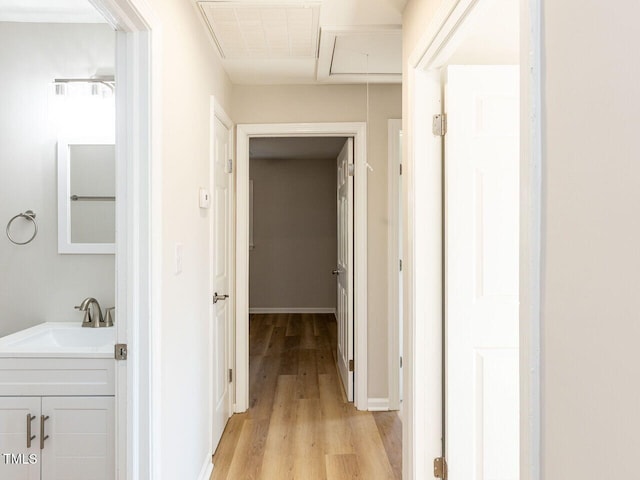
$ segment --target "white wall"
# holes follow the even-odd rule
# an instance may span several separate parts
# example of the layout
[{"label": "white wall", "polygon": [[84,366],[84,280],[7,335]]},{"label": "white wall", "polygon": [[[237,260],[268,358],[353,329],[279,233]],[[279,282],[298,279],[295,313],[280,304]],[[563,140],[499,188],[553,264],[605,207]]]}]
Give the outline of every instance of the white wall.
[{"label": "white wall", "polygon": [[[640,43],[640,31],[637,27],[640,5],[632,1],[617,2],[614,8],[606,2],[557,1],[543,0],[542,38],[543,64],[542,92],[543,110],[542,234],[542,364],[541,404],[542,408],[542,479],[638,478],[637,437],[640,430],[640,400],[638,348],[640,302],[638,272],[640,268],[640,162],[640,145],[637,131],[640,120],[640,93],[637,86],[640,64],[630,52]],[[441,1],[410,0],[404,14],[404,64]],[[412,98],[408,88],[403,89],[405,131],[411,136]]]},{"label": "white wall", "polygon": [[[388,213],[387,206],[387,119],[401,117],[401,85],[371,85],[370,90],[370,117],[368,137],[368,162],[374,170],[368,177],[368,318],[369,325],[368,340],[369,363],[368,368],[368,397],[383,398],[388,397],[387,334],[388,330],[387,305],[387,240]],[[232,114],[236,123],[353,122],[366,120],[366,87],[362,85],[338,85],[304,86],[287,85],[283,86],[235,86],[233,90]]]},{"label": "white wall", "polygon": [[[209,429],[208,353],[211,295],[209,288],[209,217],[211,211],[198,208],[198,188],[208,186],[210,143],[210,95],[214,95],[228,113],[231,85],[191,1],[152,0],[151,4],[163,24],[162,33],[162,165],[152,166],[162,169],[162,317],[151,320],[161,324],[161,396],[159,400],[162,422],[159,434],[161,464],[158,469],[163,479],[196,479],[211,460]],[[176,243],[183,244],[183,270],[181,274],[174,273]]]},{"label": "white wall", "polygon": [[250,177],[253,181],[253,239],[254,247],[250,252],[250,289],[249,302],[250,308],[313,308],[336,309],[336,277],[330,273],[336,268],[337,252],[336,159],[289,159],[250,159]]},{"label": "white wall", "polygon": [[[62,127],[58,115],[59,99],[52,99],[52,80],[57,77],[87,77],[95,74],[97,69],[113,69],[115,61],[115,33],[107,25],[0,23],[0,64],[3,70],[0,79],[0,221],[0,336],[4,335],[47,321],[82,321],[82,314],[72,308],[88,296],[96,297],[103,307],[115,306],[115,263],[113,255],[58,255],[57,250],[57,181],[56,145],[58,132]],[[39,232],[33,242],[25,246],[12,245],[4,234],[6,222],[15,215],[28,209],[36,212]],[[16,235],[28,235],[26,221],[19,219],[14,223]],[[95,122],[90,111],[88,117],[79,120],[87,125]]]}]

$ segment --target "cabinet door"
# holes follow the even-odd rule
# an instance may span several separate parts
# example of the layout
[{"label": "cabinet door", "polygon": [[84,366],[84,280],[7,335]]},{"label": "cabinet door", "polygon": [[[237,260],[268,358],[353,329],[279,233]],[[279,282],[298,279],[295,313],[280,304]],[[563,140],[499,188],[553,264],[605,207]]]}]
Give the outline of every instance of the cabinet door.
[{"label": "cabinet door", "polygon": [[42,480],[114,480],[115,473],[114,397],[42,397],[42,414],[50,417],[44,422],[46,435],[50,436],[45,440],[42,452]]},{"label": "cabinet door", "polygon": [[[40,478],[39,424],[41,402],[39,397],[0,397],[0,479],[23,480],[36,480]],[[31,436],[37,436],[30,441],[30,447],[28,447],[27,433],[31,429]],[[29,417],[34,419],[29,421]]]}]

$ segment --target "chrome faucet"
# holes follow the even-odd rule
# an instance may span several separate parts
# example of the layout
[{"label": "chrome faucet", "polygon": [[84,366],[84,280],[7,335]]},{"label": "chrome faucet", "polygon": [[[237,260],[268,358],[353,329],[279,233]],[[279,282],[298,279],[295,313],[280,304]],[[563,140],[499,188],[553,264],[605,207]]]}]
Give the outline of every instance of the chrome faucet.
[{"label": "chrome faucet", "polygon": [[[105,324],[100,306],[97,300],[91,297],[86,297],[79,306],[75,306],[74,308],[84,312],[84,318],[82,323],[82,327],[91,327],[96,328],[106,326]],[[91,310],[92,305],[95,307],[93,316]],[[95,315],[95,309],[97,309],[97,315]]]}]

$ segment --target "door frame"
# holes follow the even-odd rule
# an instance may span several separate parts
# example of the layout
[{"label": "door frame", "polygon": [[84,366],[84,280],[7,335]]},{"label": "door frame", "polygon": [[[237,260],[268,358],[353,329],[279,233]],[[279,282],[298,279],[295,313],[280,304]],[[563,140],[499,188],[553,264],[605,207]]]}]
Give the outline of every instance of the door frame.
[{"label": "door frame", "polygon": [[129,359],[116,362],[115,386],[116,479],[152,478],[159,477],[161,435],[160,396],[161,362],[160,323],[156,320],[161,318],[161,241],[162,235],[161,160],[161,106],[162,102],[161,79],[161,22],[154,9],[144,0],[89,0],[116,32],[116,78],[118,89],[116,96],[116,172],[118,201],[116,207],[116,309],[118,313],[116,325],[117,343],[128,344]]},{"label": "door frame", "polygon": [[[442,445],[430,439],[442,433],[442,423],[432,409],[444,401],[431,393],[442,389],[443,373],[441,367],[417,370],[425,355],[415,345],[430,345],[435,335],[442,339],[442,305],[417,301],[415,292],[435,297],[442,296],[444,289],[443,278],[424,270],[425,258],[442,271],[443,249],[442,209],[436,213],[414,200],[419,197],[442,207],[441,158],[433,158],[434,145],[440,141],[437,137],[412,135],[411,139],[404,154],[406,169],[412,177],[403,180],[407,209],[405,230],[407,236],[416,232],[431,232],[426,238],[426,251],[416,254],[416,238],[405,239],[404,309],[405,313],[404,353],[406,360],[404,406],[407,421],[403,430],[403,474],[405,479],[424,478],[431,470],[432,453],[442,451]],[[540,348],[541,317],[540,306],[541,276],[541,173],[543,168],[541,118],[541,0],[520,0],[521,142],[520,175],[520,479],[525,480],[539,480],[541,473],[541,429]],[[431,112],[423,112],[415,106],[434,103],[441,95],[439,68],[453,50],[465,23],[481,0],[444,0],[409,58],[408,92],[414,103],[411,131],[430,131]],[[413,178],[415,168],[423,168],[421,176]]]},{"label": "door frame", "polygon": [[236,130],[237,145],[236,152],[236,277],[235,368],[236,378],[235,409],[237,413],[246,411],[249,405],[249,338],[248,334],[249,312],[249,142],[252,137],[353,137],[355,170],[354,187],[354,284],[354,364],[355,384],[354,405],[360,410],[366,410],[368,406],[367,375],[367,204],[367,143],[365,122],[351,122],[349,123],[299,123],[277,124],[238,124]]},{"label": "door frame", "polygon": [[[234,123],[213,95],[210,99],[210,156],[209,167],[210,171],[209,188],[211,203],[209,218],[209,257],[210,279],[210,297],[214,291],[214,259],[216,255],[215,249],[214,224],[214,198],[213,194],[215,187],[215,122],[217,118],[228,130],[229,159],[234,159]],[[231,204],[230,203],[228,231],[229,256],[227,260],[229,276],[229,292],[223,292],[229,295],[228,307],[229,311],[229,335],[227,339],[227,361],[228,368],[232,368],[233,360],[234,342],[232,342],[235,313],[235,283],[234,278],[235,232],[233,219],[235,218],[235,191],[234,170],[231,171],[229,184]],[[213,323],[215,316],[215,306],[211,300],[209,317],[210,321],[209,342],[209,376],[210,382],[209,389],[210,401],[209,422],[209,451],[213,453],[215,449],[213,442],[213,421],[215,409],[215,380],[217,375],[221,374],[226,378],[228,374],[226,371],[220,372],[215,372],[213,367],[215,363],[214,355],[215,349],[213,331]],[[234,413],[234,407],[235,377],[229,383],[229,412]]]},{"label": "door frame", "polygon": [[399,155],[399,135],[402,130],[402,119],[388,119],[388,218],[389,222],[388,235],[388,360],[389,410],[400,410],[400,321],[403,321],[399,316],[401,298],[399,294],[400,283],[399,278],[399,265],[401,260],[400,249],[400,229],[402,225],[399,215],[399,195],[401,191],[401,177],[399,173],[402,163],[402,159]]}]

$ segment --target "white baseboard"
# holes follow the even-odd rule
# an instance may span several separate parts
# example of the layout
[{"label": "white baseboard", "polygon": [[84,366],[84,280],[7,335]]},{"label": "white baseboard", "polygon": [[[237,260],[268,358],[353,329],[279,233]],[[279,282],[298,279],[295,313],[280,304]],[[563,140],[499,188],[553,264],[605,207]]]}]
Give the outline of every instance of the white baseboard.
[{"label": "white baseboard", "polygon": [[213,471],[212,455],[208,455],[205,461],[198,477],[198,480],[209,480]]},{"label": "white baseboard", "polygon": [[249,308],[249,314],[269,314],[288,313],[311,314],[315,313],[322,314],[335,314],[337,309],[328,307],[292,308],[288,307],[264,308],[257,307],[253,308]]},{"label": "white baseboard", "polygon": [[367,411],[389,411],[389,398],[368,398],[368,406]]}]

